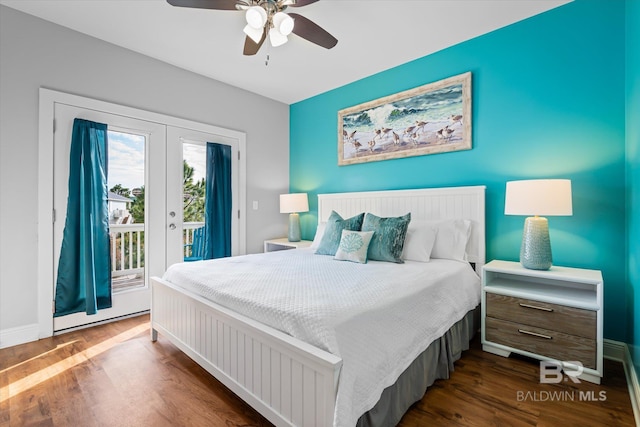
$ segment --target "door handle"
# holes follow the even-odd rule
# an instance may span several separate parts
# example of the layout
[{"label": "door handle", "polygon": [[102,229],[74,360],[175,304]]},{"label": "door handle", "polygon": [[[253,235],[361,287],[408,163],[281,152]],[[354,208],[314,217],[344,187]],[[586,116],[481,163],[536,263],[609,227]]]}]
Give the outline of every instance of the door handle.
[{"label": "door handle", "polygon": [[173,211],[172,210],[169,214],[169,216],[173,218],[174,216],[175,218],[176,213]]},{"label": "door handle", "polygon": [[176,225],[172,223],[169,225],[169,227],[171,230],[175,230],[176,229]]}]

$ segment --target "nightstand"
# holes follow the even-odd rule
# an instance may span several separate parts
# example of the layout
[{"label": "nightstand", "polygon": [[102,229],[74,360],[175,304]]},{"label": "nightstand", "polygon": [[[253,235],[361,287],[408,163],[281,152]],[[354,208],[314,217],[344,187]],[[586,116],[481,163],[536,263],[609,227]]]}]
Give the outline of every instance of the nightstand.
[{"label": "nightstand", "polygon": [[599,384],[603,373],[603,279],[600,271],[554,266],[545,271],[526,269],[516,262],[494,260],[483,267],[482,278],[482,350],[508,358],[512,352],[541,360],[553,360],[563,362],[579,361],[585,367],[579,378]]},{"label": "nightstand", "polygon": [[291,242],[286,238],[281,238],[266,240],[264,242],[264,252],[272,252],[282,250],[296,249],[307,248],[312,244],[312,241],[306,240],[302,240],[298,242]]}]

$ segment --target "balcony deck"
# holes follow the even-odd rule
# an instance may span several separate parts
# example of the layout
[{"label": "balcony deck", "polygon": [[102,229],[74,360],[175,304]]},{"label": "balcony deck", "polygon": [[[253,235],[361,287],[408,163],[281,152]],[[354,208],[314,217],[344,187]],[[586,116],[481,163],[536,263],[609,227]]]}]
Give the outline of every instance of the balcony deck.
[{"label": "balcony deck", "polygon": [[127,275],[115,277],[112,277],[112,291],[114,293],[145,286],[144,274],[130,274],[132,275]]}]

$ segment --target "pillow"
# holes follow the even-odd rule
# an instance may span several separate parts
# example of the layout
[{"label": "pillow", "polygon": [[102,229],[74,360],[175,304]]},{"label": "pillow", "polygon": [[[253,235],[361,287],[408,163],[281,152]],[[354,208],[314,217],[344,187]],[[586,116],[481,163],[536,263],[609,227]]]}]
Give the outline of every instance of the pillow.
[{"label": "pillow", "polygon": [[310,246],[311,249],[316,249],[319,247],[321,239],[322,239],[326,226],[327,222],[322,222],[318,224],[316,232],[313,240],[311,245]]},{"label": "pillow", "polygon": [[362,263],[367,263],[367,255],[369,246],[374,232],[372,231],[364,232],[344,230],[342,232],[340,243],[335,255],[334,259]]},{"label": "pillow", "polygon": [[436,239],[437,229],[424,222],[410,222],[405,240],[402,258],[406,260],[422,262],[429,262],[434,244]]},{"label": "pillow", "polygon": [[370,244],[368,254],[368,258],[372,260],[385,261],[399,263],[403,263],[402,256],[405,239],[408,227],[411,217],[410,213],[400,217],[381,218],[368,212],[362,226],[362,231],[375,231]]},{"label": "pillow", "polygon": [[334,211],[332,211],[325,228],[318,248],[315,253],[323,255],[335,255],[340,243],[342,232],[343,230],[360,231],[364,217],[364,213],[355,216],[347,219],[342,219],[342,217]]},{"label": "pillow", "polygon": [[429,223],[438,229],[433,249],[431,253],[431,258],[460,260],[464,261],[466,256],[466,248],[471,232],[471,221],[467,220],[458,219],[454,220],[430,221]]}]

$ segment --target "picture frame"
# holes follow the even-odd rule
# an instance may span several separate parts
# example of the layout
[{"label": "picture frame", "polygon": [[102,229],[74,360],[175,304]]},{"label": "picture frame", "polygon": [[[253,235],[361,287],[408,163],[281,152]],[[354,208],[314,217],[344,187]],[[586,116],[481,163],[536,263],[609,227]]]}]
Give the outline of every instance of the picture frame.
[{"label": "picture frame", "polygon": [[338,166],[392,159],[472,149],[471,134],[471,71],[344,109],[338,111]]}]

